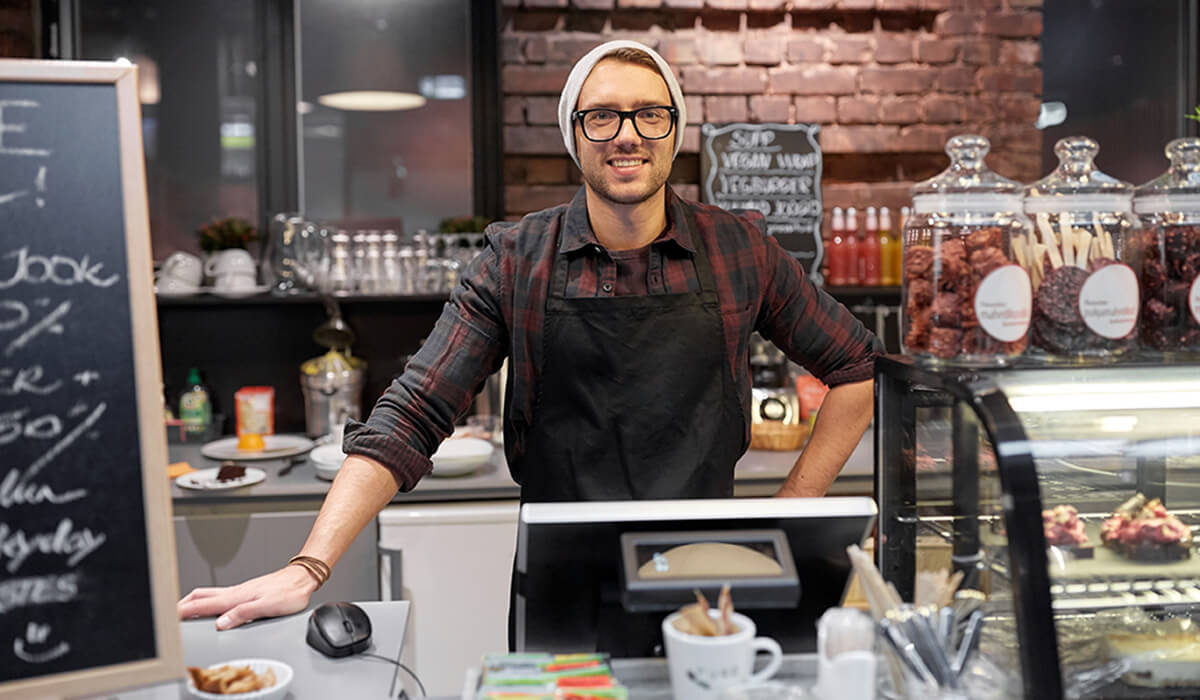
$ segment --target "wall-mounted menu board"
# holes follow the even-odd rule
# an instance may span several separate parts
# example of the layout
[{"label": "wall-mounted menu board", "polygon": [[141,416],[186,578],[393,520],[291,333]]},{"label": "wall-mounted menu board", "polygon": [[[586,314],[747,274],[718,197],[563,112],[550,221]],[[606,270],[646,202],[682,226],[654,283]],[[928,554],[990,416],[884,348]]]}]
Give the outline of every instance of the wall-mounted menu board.
[{"label": "wall-mounted menu board", "polygon": [[818,140],[820,125],[810,124],[702,124],[701,180],[703,201],[723,208],[761,211],[766,220],[766,233],[776,238],[782,247],[803,264],[807,273],[820,283],[819,269],[823,253],[821,236],[822,208],[820,190],[822,155]]},{"label": "wall-mounted menu board", "polygon": [[178,595],[162,413],[161,379],[135,67],[104,63],[0,60],[0,697],[67,696],[146,684],[182,676],[179,624],[175,604]]}]

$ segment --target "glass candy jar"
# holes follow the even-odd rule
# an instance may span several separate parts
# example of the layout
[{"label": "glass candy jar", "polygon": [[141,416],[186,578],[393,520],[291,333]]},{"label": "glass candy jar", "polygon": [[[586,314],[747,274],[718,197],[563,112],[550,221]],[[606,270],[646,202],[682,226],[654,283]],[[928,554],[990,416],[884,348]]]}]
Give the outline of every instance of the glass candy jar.
[{"label": "glass candy jar", "polygon": [[972,364],[1001,365],[1022,354],[1027,344],[1031,306],[1030,281],[1022,243],[1031,233],[1031,224],[1021,211],[1022,185],[991,172],[983,162],[991,144],[981,135],[960,135],[949,140],[945,149],[952,162],[945,172],[913,186],[914,211],[904,224],[902,285],[903,323],[903,350],[913,355]]},{"label": "glass candy jar", "polygon": [[1200,354],[1200,138],[1182,138],[1170,142],[1164,151],[1171,164],[1166,172],[1135,190],[1133,206],[1143,225],[1137,236],[1141,263],[1141,283],[1142,305],[1139,325],[1142,346],[1148,349],[1172,353]]},{"label": "glass candy jar", "polygon": [[1054,149],[1060,163],[1054,172],[1027,188],[1024,211],[1035,221],[1036,234],[1030,249],[1034,295],[1031,344],[1039,350],[1065,358],[1106,357],[1122,354],[1134,345],[1139,304],[1136,251],[1131,245],[1137,226],[1131,207],[1133,187],[1098,170],[1093,162],[1099,148],[1095,140],[1079,136],[1060,139]]}]

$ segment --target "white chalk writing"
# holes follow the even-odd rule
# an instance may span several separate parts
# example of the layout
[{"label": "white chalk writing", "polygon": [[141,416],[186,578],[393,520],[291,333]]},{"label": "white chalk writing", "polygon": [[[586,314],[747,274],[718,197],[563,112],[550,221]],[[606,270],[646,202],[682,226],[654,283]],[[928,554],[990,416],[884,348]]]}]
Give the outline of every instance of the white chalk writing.
[{"label": "white chalk writing", "polygon": [[5,355],[10,356],[17,350],[23,347],[42,333],[51,333],[59,335],[63,334],[63,326],[57,322],[70,311],[71,303],[69,300],[63,302],[48,315],[32,325],[6,346]]},{"label": "white chalk writing", "polygon": [[43,368],[39,365],[17,369],[4,367],[0,367],[0,395],[14,396],[24,392],[39,395],[47,395],[57,390],[61,385],[61,380],[57,380],[52,383],[39,385],[38,382],[42,381],[44,373]]},{"label": "white chalk writing", "polygon": [[66,574],[11,578],[0,582],[0,614],[25,606],[72,601],[79,592],[79,578],[76,572]]},{"label": "white chalk writing", "polygon": [[6,111],[16,108],[27,109],[35,109],[40,106],[37,101],[25,99],[0,100],[0,155],[33,156],[45,157],[52,153],[47,149],[5,144],[5,133],[21,134],[26,132],[26,123],[18,123],[6,120]]},{"label": "white chalk writing", "polygon": [[58,417],[51,414],[43,415],[33,419],[25,420],[28,409],[21,409],[13,411],[0,412],[0,445],[4,445],[14,441],[22,436],[34,439],[52,439],[62,432],[62,424]]},{"label": "white chalk writing", "polygon": [[46,283],[68,286],[87,284],[103,288],[110,287],[119,280],[118,274],[101,278],[103,263],[92,264],[87,254],[79,260],[61,255],[53,255],[49,257],[29,254],[27,247],[3,255],[4,259],[15,258],[16,264],[11,274],[6,277],[0,277],[0,289],[6,289],[21,283],[39,284]]},{"label": "white chalk writing", "polygon": [[34,554],[65,557],[68,565],[74,566],[103,545],[106,540],[106,535],[102,533],[94,533],[90,528],[76,529],[70,518],[62,518],[52,533],[27,533],[23,530],[12,528],[8,523],[0,522],[0,561],[7,557],[8,561],[5,567],[9,573],[15,574],[26,561]]},{"label": "white chalk writing", "polygon": [[74,428],[49,450],[28,466],[28,474],[32,477],[72,444],[85,432],[91,428],[100,418],[104,413],[107,407],[106,403],[101,402],[93,410],[81,423]]}]

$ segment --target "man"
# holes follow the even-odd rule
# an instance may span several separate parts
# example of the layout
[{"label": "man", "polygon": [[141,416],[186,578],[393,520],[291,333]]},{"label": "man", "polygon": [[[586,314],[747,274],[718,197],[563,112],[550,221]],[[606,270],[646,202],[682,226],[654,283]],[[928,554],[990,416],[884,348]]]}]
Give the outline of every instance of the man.
[{"label": "man", "polygon": [[581,169],[585,185],[570,203],[489,228],[488,246],[473,262],[426,343],[376,405],[367,422],[350,425],[343,445],[348,454],[296,564],[230,588],[195,590],[178,603],[182,618],[220,614],[217,626],[223,630],[257,618],[299,612],[359,531],[389,502],[397,488],[409,490],[432,469],[429,459],[486,378],[510,356],[505,435],[506,457],[525,501],[617,500],[635,498],[727,497],[732,494],[734,464],[748,446],[750,384],[747,352],[751,333],[758,331],[831,385],[810,441],[779,492],[780,496],[823,496],[871,420],[873,360],[881,345],[849,312],[806,280],[801,267],[750,221],[713,207],[680,200],[665,184],[682,139],[687,113],[679,86],[665,61],[649,48],[628,40],[598,46],[574,66],[560,100],[559,119],[567,149]]}]

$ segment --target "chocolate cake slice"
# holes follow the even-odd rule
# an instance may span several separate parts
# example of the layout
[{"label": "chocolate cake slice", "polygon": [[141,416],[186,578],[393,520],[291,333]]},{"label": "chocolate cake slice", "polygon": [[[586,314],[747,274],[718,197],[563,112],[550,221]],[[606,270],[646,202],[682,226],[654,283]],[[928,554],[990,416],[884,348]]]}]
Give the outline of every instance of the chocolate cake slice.
[{"label": "chocolate cake slice", "polygon": [[235,463],[231,461],[226,461],[221,464],[216,477],[218,482],[223,482],[235,480],[244,477],[246,473],[246,467]]}]

